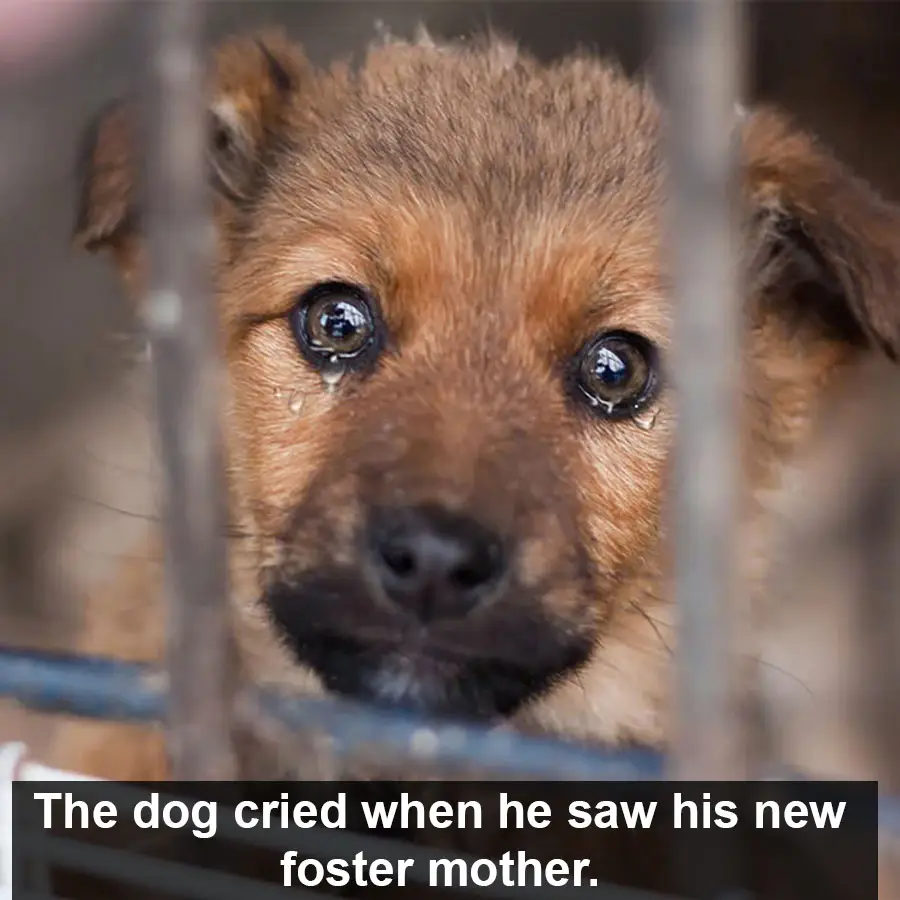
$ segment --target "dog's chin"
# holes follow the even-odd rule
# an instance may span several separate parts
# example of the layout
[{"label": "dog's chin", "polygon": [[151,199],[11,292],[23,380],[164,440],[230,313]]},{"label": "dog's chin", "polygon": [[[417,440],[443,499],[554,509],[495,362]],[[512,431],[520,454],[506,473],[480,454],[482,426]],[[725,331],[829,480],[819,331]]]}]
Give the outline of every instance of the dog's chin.
[{"label": "dog's chin", "polygon": [[365,603],[350,590],[330,590],[320,581],[315,586],[277,585],[269,590],[263,600],[298,663],[313,670],[330,693],[372,704],[425,715],[484,722],[500,721],[512,715],[525,703],[540,696],[580,667],[589,657],[593,643],[587,635],[575,636],[571,628],[559,627],[535,605],[517,609],[511,602],[507,611],[496,610],[478,622],[462,620],[427,627],[414,626],[403,617],[380,613],[377,604]]},{"label": "dog's chin", "polygon": [[480,659],[453,660],[433,656],[419,648],[406,648],[401,645],[395,649],[376,653],[362,648],[357,653],[335,652],[334,648],[314,666],[327,688],[336,694],[388,708],[425,715],[486,722],[500,720],[513,714],[524,702],[547,689],[553,681],[563,676],[563,671],[555,667],[551,670],[543,671]]}]

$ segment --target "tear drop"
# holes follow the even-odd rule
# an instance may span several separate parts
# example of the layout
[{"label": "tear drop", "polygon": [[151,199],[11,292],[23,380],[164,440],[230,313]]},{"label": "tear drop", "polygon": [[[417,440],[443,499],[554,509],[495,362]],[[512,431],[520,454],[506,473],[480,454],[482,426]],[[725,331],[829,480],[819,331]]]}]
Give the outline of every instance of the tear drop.
[{"label": "tear drop", "polygon": [[643,414],[634,417],[634,422],[641,430],[648,431],[652,430],[656,423],[660,409],[656,408]]},{"label": "tear drop", "polygon": [[333,369],[322,372],[322,378],[326,388],[329,393],[333,393],[337,387],[344,375],[344,371],[340,369]]},{"label": "tear drop", "polygon": [[300,391],[296,391],[291,396],[288,403],[288,410],[297,417],[302,413],[306,398],[304,393]]}]

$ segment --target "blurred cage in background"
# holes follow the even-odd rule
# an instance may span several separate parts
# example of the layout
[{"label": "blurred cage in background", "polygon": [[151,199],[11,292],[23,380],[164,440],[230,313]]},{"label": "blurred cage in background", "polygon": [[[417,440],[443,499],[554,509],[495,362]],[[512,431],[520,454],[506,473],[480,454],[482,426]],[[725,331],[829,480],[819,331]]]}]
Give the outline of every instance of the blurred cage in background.
[{"label": "blurred cage in background", "polygon": [[[748,724],[734,700],[739,677],[731,644],[734,614],[742,586],[735,581],[735,401],[738,389],[739,280],[731,198],[736,105],[744,97],[747,9],[736,0],[698,0],[645,5],[645,31],[655,39],[652,54],[667,106],[672,189],[667,223],[677,311],[673,367],[679,406],[675,490],[670,514],[678,535],[674,589],[680,613],[677,738],[670,761],[648,751],[603,752],[561,742],[451,725],[332,701],[261,698],[292,729],[312,728],[330,737],[330,750],[339,757],[367,746],[381,753],[432,763],[441,770],[470,769],[494,777],[603,780],[673,778],[709,780],[769,776],[785,763],[783,747],[749,745]],[[153,357],[161,455],[167,487],[165,508],[170,588],[168,667],[170,689],[143,667],[27,648],[27,639],[0,651],[0,694],[37,710],[137,721],[166,720],[174,777],[182,779],[228,779],[236,773],[229,728],[237,688],[226,622],[225,511],[214,397],[219,362],[213,352],[203,169],[202,48],[204,5],[193,0],[173,0],[144,7],[146,46],[147,225],[151,270],[146,317]],[[826,510],[798,516],[797,555],[817,569],[816,553],[873,556],[861,565],[885,570],[880,594],[856,623],[862,649],[870,691],[860,777],[876,777],[877,762],[896,760],[900,672],[896,660],[900,629],[895,590],[900,561],[893,507],[881,508],[878,519],[889,535],[880,542],[845,530],[840,519],[855,495],[822,490]],[[897,393],[879,381],[850,446],[834,450],[835,467],[820,485],[854,484],[854,465],[872,476],[859,493],[891,502],[899,441],[882,409]],[[0,766],[8,779],[78,778],[80,774],[54,772],[25,757],[25,746],[11,742],[0,752]],[[180,893],[191,897],[224,896],[247,885],[205,885],[200,871]],[[9,812],[3,806],[4,856],[0,858],[0,883],[9,892]],[[882,827],[900,834],[900,817],[892,800],[881,805]],[[20,531],[8,530],[9,556],[21,549]],[[811,769],[854,756],[815,756]],[[827,652],[827,627],[813,631]],[[852,578],[839,583],[851,592],[859,588]],[[884,780],[900,793],[896,774]]]}]

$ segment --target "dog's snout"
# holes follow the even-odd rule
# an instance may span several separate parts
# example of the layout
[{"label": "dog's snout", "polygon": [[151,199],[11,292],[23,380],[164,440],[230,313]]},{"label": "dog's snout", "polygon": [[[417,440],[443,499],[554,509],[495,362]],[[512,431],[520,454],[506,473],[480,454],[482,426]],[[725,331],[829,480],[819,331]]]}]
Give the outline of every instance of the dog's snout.
[{"label": "dog's snout", "polygon": [[382,511],[373,521],[371,549],[375,571],[381,587],[391,600],[406,608],[424,621],[465,616],[482,600],[502,576],[504,569],[504,554],[501,542],[495,534],[476,521],[437,506]]}]

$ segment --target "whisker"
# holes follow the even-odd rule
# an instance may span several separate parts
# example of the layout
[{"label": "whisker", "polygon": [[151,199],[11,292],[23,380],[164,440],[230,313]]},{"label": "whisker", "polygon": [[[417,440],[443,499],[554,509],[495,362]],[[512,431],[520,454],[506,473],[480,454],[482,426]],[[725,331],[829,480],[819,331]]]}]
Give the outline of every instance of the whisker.
[{"label": "whisker", "polygon": [[629,600],[629,606],[637,612],[646,620],[669,655],[673,656],[673,651],[671,647],[664,638],[658,622],[652,617],[639,605],[634,600]]},{"label": "whisker", "polygon": [[154,476],[150,470],[127,466],[103,458],[86,446],[81,446],[76,449],[80,454],[94,462],[99,466],[124,473],[137,475],[149,480]]},{"label": "whisker", "polygon": [[128,510],[95,498],[83,495],[73,491],[67,491],[65,495],[76,501],[107,510],[129,518],[137,519],[150,522],[160,522],[161,520],[159,516],[151,514],[137,512],[133,510]]},{"label": "whisker", "polygon": [[[125,509],[98,499],[79,494],[72,491],[67,491],[66,495],[74,500],[113,512],[126,517],[148,522],[159,523],[163,520],[157,515],[137,512],[133,510]],[[224,535],[229,538],[245,540],[264,539],[268,536],[261,533],[247,532],[229,529]]]},{"label": "whisker", "polygon": [[815,699],[815,693],[805,681],[793,673],[759,657],[752,657],[757,664],[776,672],[784,676],[794,683],[802,687],[810,699]]}]

